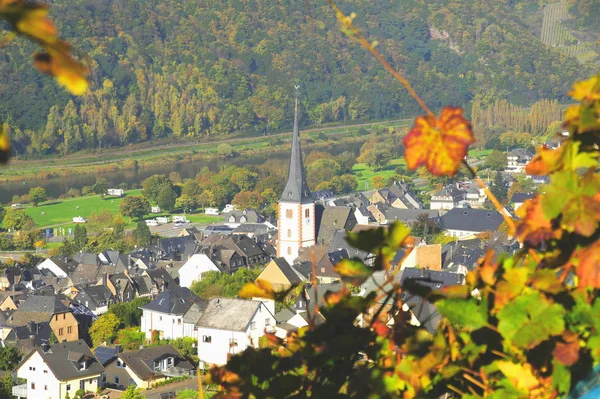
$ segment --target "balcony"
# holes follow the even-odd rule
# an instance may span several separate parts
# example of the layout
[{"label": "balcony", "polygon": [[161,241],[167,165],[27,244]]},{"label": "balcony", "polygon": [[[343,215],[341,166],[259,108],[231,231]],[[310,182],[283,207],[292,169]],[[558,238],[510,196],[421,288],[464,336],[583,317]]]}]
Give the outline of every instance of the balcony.
[{"label": "balcony", "polygon": [[27,383],[24,384],[15,386],[12,389],[12,395],[17,397],[20,398],[27,398]]},{"label": "balcony", "polygon": [[162,370],[161,373],[162,374],[168,377],[175,377],[188,376],[193,375],[194,371],[195,370],[190,370],[188,369],[170,366]]}]

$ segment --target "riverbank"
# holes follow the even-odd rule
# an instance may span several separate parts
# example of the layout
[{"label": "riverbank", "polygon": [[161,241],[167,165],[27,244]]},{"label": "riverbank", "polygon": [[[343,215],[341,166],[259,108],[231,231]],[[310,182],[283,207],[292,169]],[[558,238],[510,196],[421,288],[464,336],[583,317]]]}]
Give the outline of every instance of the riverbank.
[{"label": "riverbank", "polygon": [[[161,144],[154,147],[129,147],[109,149],[92,154],[75,154],[63,157],[37,160],[14,160],[6,167],[0,169],[0,183],[25,181],[33,179],[50,179],[85,174],[98,174],[146,168],[182,162],[192,162],[200,160],[224,158],[218,152],[218,146],[225,143],[231,145],[237,157],[247,157],[289,150],[289,144],[291,140],[291,131],[267,136],[253,137],[238,137],[207,142],[191,142],[171,144]],[[403,119],[403,120],[376,122],[350,126],[337,126],[308,129],[302,132],[306,149],[319,149],[335,144],[354,142],[368,139],[369,135],[358,136],[360,130],[379,125],[401,128],[407,128],[413,119]],[[327,137],[324,141],[322,133]]]}]

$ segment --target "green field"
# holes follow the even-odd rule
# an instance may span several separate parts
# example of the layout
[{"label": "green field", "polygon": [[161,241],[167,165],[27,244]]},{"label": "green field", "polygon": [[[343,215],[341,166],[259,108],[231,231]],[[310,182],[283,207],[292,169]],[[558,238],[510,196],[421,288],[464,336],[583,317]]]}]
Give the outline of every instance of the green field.
[{"label": "green field", "polygon": [[[356,163],[352,169],[352,174],[357,178],[359,183],[357,190],[361,191],[365,190],[372,189],[372,179],[376,176],[382,176],[386,179],[394,175],[396,167],[400,165],[405,166],[406,163],[403,157],[391,160],[388,166],[380,170],[375,171],[366,164],[364,163]],[[468,156],[469,160],[478,159],[476,160],[483,159],[493,151],[488,149],[481,150],[479,149],[476,149],[469,151]]]},{"label": "green field", "polygon": [[[53,200],[35,207],[31,205],[25,205],[25,212],[32,217],[37,227],[44,228],[61,227],[66,231],[70,228],[74,228],[75,224],[72,221],[73,217],[81,216],[88,219],[91,214],[105,209],[116,215],[119,214],[119,205],[123,198],[106,197],[102,200],[99,196],[95,195],[61,200]],[[187,214],[185,217],[193,223],[209,223],[222,221],[222,216],[212,216],[201,213],[195,214]],[[131,228],[135,227],[135,223],[129,217],[125,217],[126,224],[126,228]],[[132,196],[141,195],[141,189],[127,191],[125,195]],[[154,218],[158,216],[167,216],[165,213],[148,216],[147,218]]]}]

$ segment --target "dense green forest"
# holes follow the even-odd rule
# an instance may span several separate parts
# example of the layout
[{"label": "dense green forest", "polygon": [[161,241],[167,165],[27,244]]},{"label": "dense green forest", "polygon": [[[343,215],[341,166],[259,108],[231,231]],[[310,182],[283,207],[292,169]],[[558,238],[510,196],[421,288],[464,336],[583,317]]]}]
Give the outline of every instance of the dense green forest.
[{"label": "dense green forest", "polygon": [[[92,68],[92,90],[88,95],[76,100],[29,66],[33,45],[18,40],[0,51],[0,119],[7,124],[16,154],[34,156],[116,146],[164,137],[194,137],[221,136],[240,131],[267,133],[291,126],[293,86],[300,83],[302,92],[303,126],[339,121],[410,116],[418,113],[417,105],[397,83],[359,47],[343,36],[327,3],[313,0],[288,1],[250,0],[53,0],[50,8],[64,37],[75,45]],[[565,101],[571,83],[588,74],[593,67],[540,42],[538,33],[541,28],[530,25],[541,14],[544,2],[463,0],[399,0],[370,2],[347,0],[338,4],[346,11],[357,12],[357,23],[370,38],[379,40],[379,48],[393,66],[404,73],[434,110],[446,105],[466,106],[474,100],[484,109],[501,98],[521,107],[542,99]],[[580,15],[579,25],[596,23]]]}]

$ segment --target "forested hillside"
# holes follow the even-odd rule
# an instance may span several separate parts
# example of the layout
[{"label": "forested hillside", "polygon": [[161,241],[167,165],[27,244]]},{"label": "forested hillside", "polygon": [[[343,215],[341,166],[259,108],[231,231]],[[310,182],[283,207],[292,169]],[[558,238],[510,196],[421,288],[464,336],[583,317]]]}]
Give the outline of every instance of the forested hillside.
[{"label": "forested hillside", "polygon": [[[263,0],[51,0],[52,12],[63,34],[88,60],[92,70],[92,92],[76,100],[29,67],[32,46],[20,40],[0,49],[0,119],[8,124],[17,154],[41,155],[123,145],[165,136],[222,136],[238,131],[269,132],[290,127],[293,85],[302,85],[303,125],[316,125],[333,121],[410,116],[418,112],[415,102],[373,60],[341,34],[332,12],[324,2],[313,0],[281,1]],[[346,11],[357,12],[357,22],[396,68],[404,73],[430,106],[456,105],[465,106],[475,99],[483,109],[502,98],[516,105],[528,105],[540,99],[563,101],[571,84],[589,73],[592,67],[542,43],[532,27],[524,21],[542,12],[541,6],[527,1],[439,0],[391,0],[371,2],[348,0],[338,3]],[[596,23],[580,17],[579,25]]]}]

